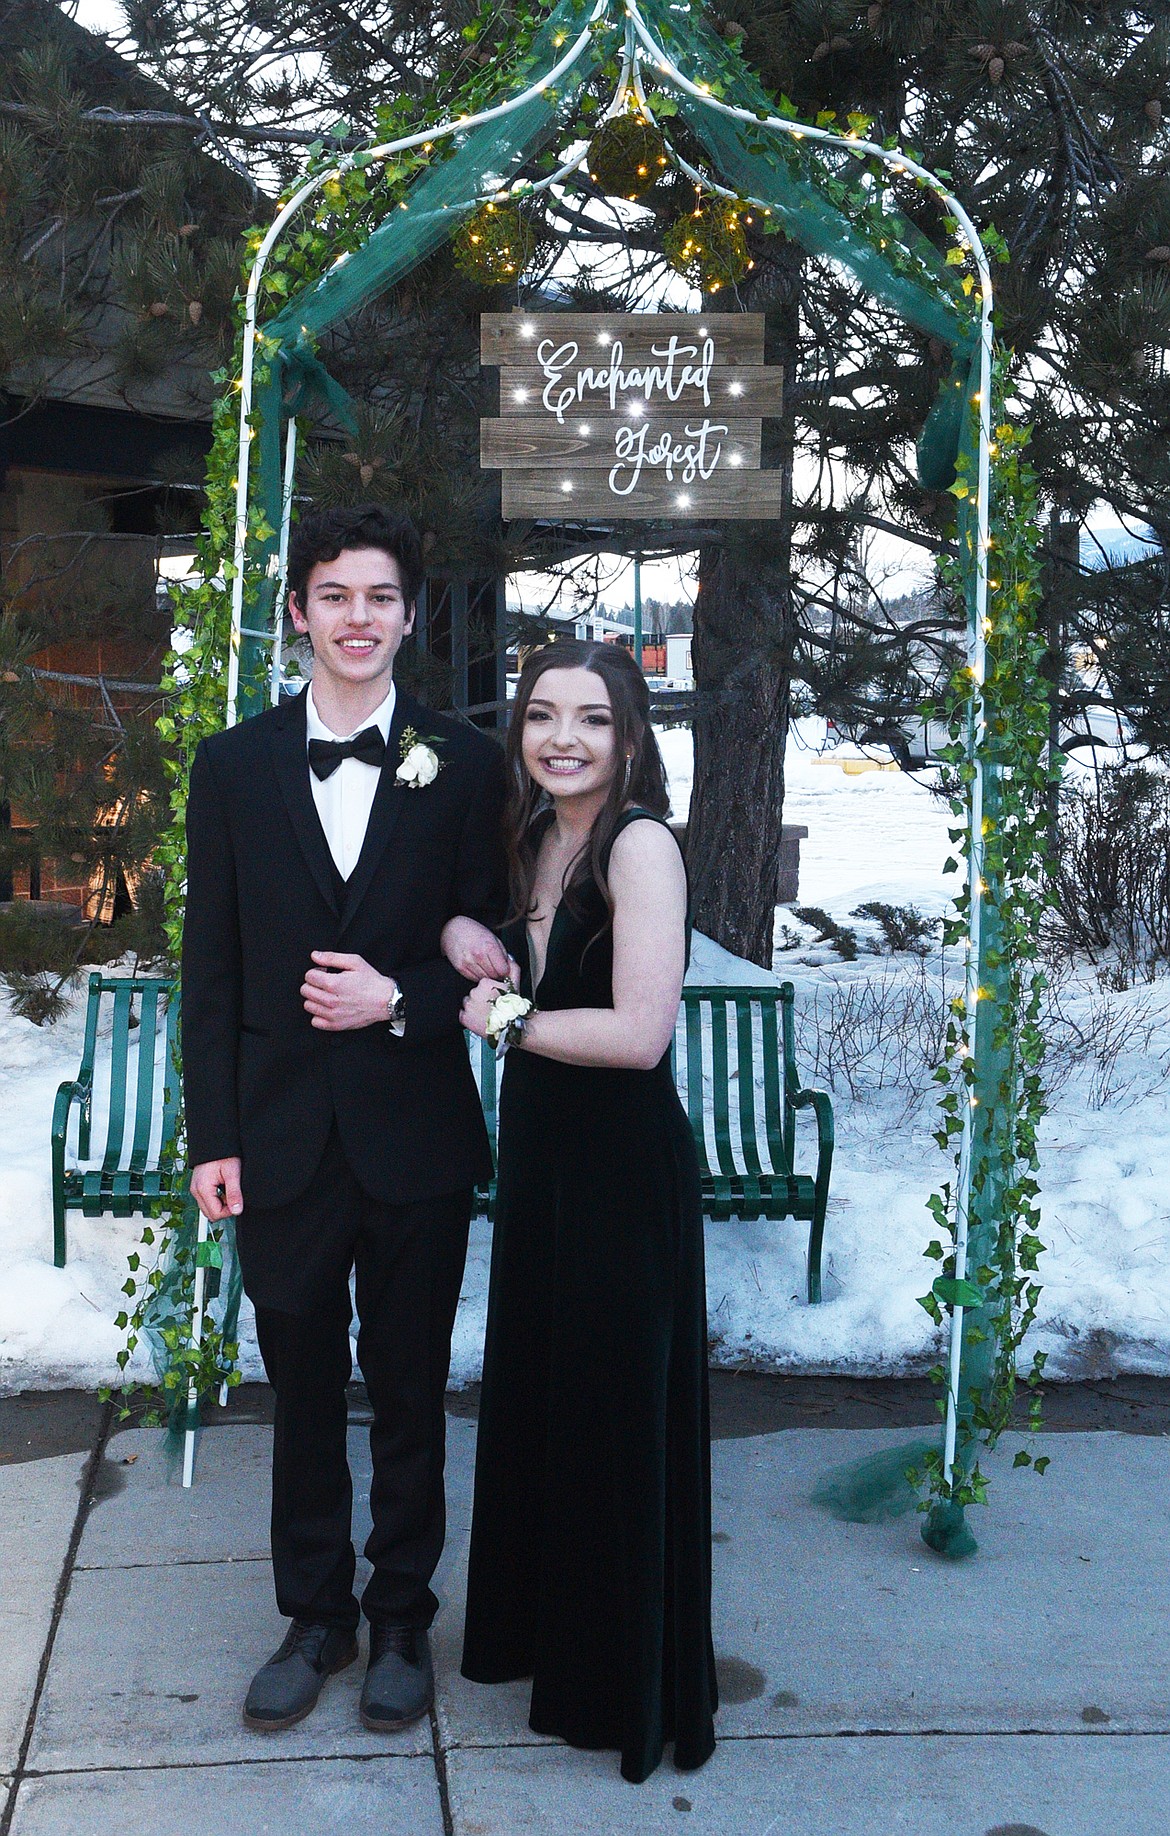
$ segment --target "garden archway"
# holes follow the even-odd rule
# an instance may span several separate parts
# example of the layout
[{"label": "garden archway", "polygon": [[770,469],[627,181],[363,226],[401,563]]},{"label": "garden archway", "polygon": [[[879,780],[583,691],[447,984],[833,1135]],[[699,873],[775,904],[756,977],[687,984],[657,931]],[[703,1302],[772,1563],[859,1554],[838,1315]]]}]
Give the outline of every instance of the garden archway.
[{"label": "garden archway", "polygon": [[[968,666],[952,697],[954,802],[967,873],[956,926],[966,951],[963,993],[954,999],[940,1138],[957,1165],[934,1202],[943,1270],[923,1304],[950,1324],[943,1440],[925,1463],[934,1502],[923,1535],[944,1554],[974,1548],[963,1507],[981,1493],[978,1448],[1003,1426],[1022,1323],[1034,1307],[1034,1133],[1039,1114],[1032,979],[1038,848],[1030,816],[1045,778],[1042,723],[1034,718],[1036,647],[1028,621],[1033,572],[1027,480],[1017,432],[996,425],[990,237],[981,235],[946,182],[901,148],[867,139],[867,123],[807,123],[776,107],[737,53],[704,24],[701,5],[658,0],[560,0],[506,72],[488,72],[498,96],[384,144],[318,160],[252,247],[239,372],[219,417],[220,497],[209,522],[230,587],[220,714],[229,723],[257,711],[280,691],[280,600],[297,454],[297,414],[312,393],[344,420],[351,405],[317,358],[313,342],[330,325],[404,276],[484,203],[517,203],[570,177],[589,155],[586,145],[538,180],[522,171],[535,147],[569,126],[583,85],[613,60],[619,71],[607,115],[649,107],[647,89],[667,91],[711,167],[706,173],[672,151],[675,161],[709,192],[756,206],[811,253],[838,261],[914,326],[946,341],[955,360],[919,440],[919,475],[936,490],[952,489],[957,501],[957,578],[967,606]],[[289,259],[294,219],[344,217],[350,205],[362,226],[329,264],[298,287]],[[941,253],[897,206],[902,183],[934,193],[943,206],[949,246]],[[369,176],[377,175],[385,210],[369,228]]]}]

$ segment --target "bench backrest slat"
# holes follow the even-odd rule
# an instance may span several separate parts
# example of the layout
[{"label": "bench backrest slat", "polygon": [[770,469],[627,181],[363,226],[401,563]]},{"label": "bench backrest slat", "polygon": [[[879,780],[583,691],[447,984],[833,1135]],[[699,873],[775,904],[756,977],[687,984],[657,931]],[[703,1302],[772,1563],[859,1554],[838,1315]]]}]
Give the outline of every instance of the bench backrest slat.
[{"label": "bench backrest slat", "polygon": [[164,1106],[160,1150],[165,1154],[174,1141],[180,1093],[180,1082],[175,1062],[175,1055],[180,1006],[177,988],[167,985],[167,991],[164,1079]]},{"label": "bench backrest slat", "polygon": [[[77,1083],[92,1091],[95,1063],[97,1031],[103,978],[99,972],[90,975],[89,990],[81,1064]],[[90,1152],[90,1103],[83,1102],[80,1109],[78,1140],[79,1159],[88,1159]]]},{"label": "bench backrest slat", "polygon": [[756,1057],[753,1038],[753,1005],[759,1005],[748,998],[736,996],[735,1001],[738,1059],[738,1087],[741,1149],[747,1172],[759,1176],[761,1169],[756,1128],[755,1073]]},{"label": "bench backrest slat", "polygon": [[688,1114],[700,1153],[703,1166],[707,1164],[702,1041],[702,1014],[698,1003],[686,1002],[684,1006],[686,1045],[686,1102]]},{"label": "bench backrest slat", "polygon": [[783,1068],[780,1060],[776,1002],[764,1002],[761,1008],[765,1125],[765,1129],[773,1164],[776,1170],[792,1171],[793,1142],[789,1136],[782,1103]]},{"label": "bench backrest slat", "polygon": [[102,1169],[109,1172],[117,1169],[121,1158],[124,1137],[127,1101],[127,1072],[131,1010],[135,987],[134,981],[129,979],[113,984],[113,1008],[107,1140]]},{"label": "bench backrest slat", "polygon": [[136,1087],[136,1101],[130,1167],[134,1173],[141,1174],[146,1168],[151,1140],[160,995],[162,991],[158,985],[145,981],[140,984],[140,1001]]}]

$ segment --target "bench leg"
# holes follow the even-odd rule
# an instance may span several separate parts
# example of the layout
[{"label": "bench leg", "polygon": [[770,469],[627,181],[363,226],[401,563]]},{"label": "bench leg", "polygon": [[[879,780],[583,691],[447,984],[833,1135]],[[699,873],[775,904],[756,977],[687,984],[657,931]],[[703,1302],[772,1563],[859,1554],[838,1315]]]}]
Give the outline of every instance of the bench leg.
[{"label": "bench leg", "polygon": [[53,1190],[54,1267],[64,1269],[67,1260],[66,1223],[64,1192],[54,1177]]},{"label": "bench leg", "polygon": [[810,1225],[807,1274],[809,1304],[819,1304],[822,1299],[822,1252],[827,1193],[817,1192],[813,1218]]}]

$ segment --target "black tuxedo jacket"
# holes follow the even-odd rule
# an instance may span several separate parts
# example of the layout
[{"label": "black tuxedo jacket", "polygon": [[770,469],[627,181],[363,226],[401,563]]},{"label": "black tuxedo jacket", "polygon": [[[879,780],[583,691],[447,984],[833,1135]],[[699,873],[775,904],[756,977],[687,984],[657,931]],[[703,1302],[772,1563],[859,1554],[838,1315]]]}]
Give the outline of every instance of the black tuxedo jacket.
[{"label": "black tuxedo jacket", "polygon": [[[491,1175],[490,1149],[458,1014],[468,985],[439,954],[444,922],[462,912],[496,928],[505,914],[506,880],[501,828],[505,773],[500,747],[479,731],[427,710],[399,689],[385,758],[361,855],[347,883],[337,872],[313,801],[306,752],[305,693],[200,743],[192,767],[187,811],[188,879],[182,967],[182,1020],[187,1148],[190,1165],[240,1155],[245,1204],[268,1208],[296,1199],[315,1173],[335,1119],[350,1166],[371,1198],[397,1204],[454,1192]],[[397,981],[405,997],[405,1033],[398,1039],[385,1023],[335,1034],[312,1028],[299,991],[314,949],[354,952]],[[403,729],[410,726],[422,740],[439,739],[440,774],[424,789],[396,784]]]}]

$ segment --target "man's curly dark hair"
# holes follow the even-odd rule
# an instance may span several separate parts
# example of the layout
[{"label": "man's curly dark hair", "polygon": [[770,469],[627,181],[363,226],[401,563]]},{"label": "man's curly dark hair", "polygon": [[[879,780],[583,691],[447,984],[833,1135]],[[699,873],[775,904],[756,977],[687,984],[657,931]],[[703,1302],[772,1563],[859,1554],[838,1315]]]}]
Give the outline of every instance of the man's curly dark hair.
[{"label": "man's curly dark hair", "polygon": [[335,560],[344,550],[379,549],[393,556],[399,564],[406,606],[415,603],[425,578],[419,534],[408,514],[372,504],[310,511],[291,530],[288,557],[288,589],[303,609],[311,570],[315,565]]}]

